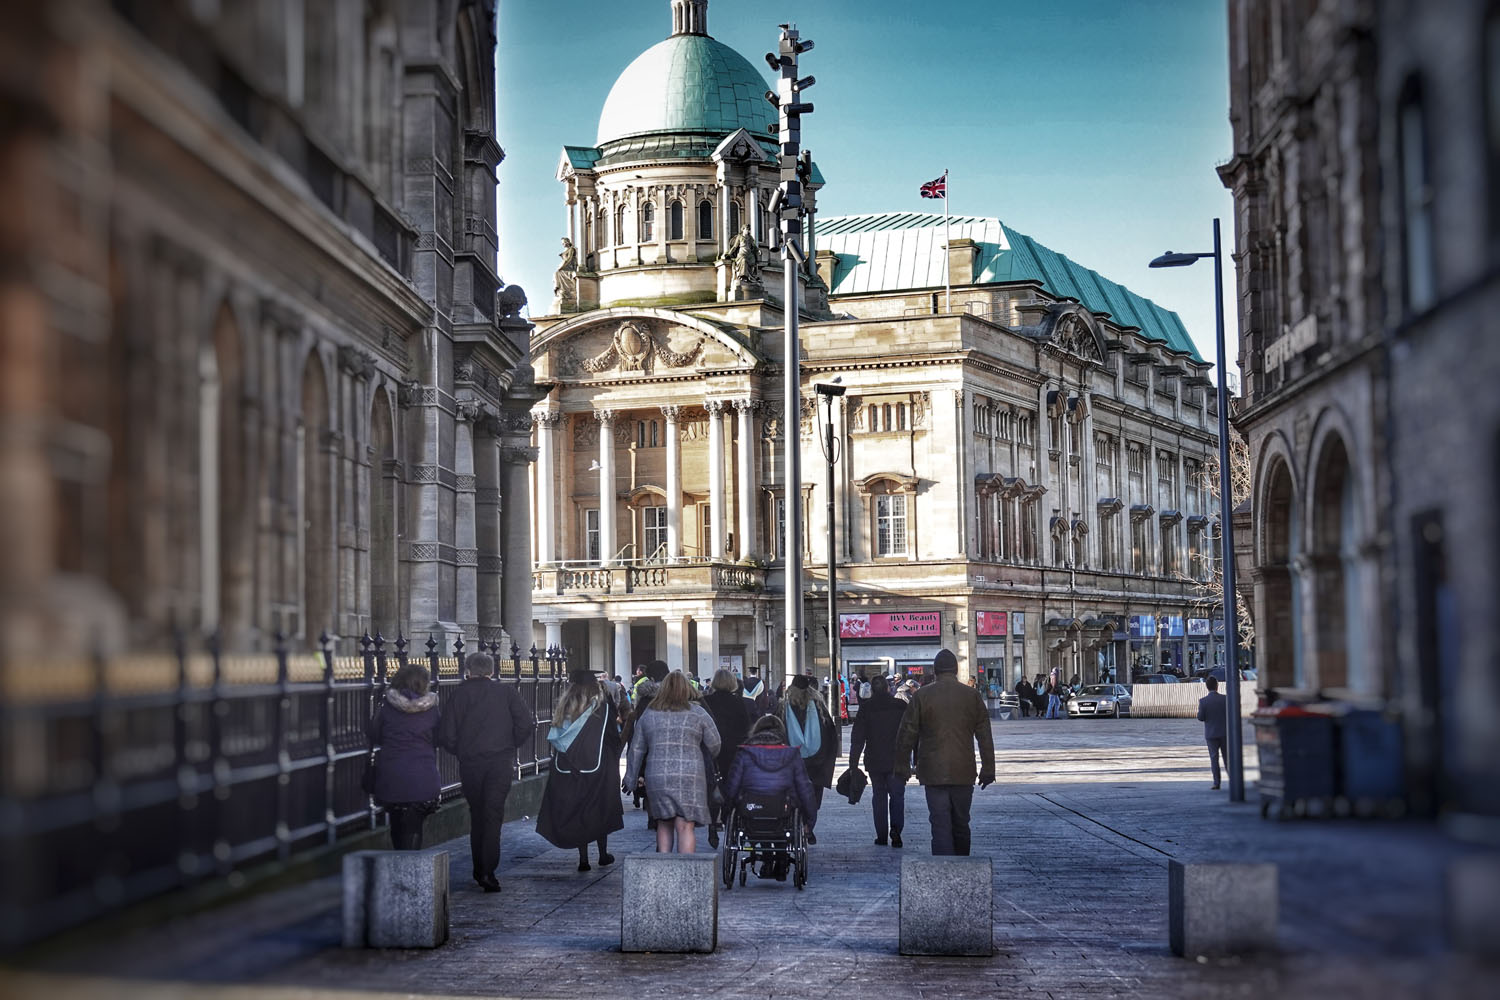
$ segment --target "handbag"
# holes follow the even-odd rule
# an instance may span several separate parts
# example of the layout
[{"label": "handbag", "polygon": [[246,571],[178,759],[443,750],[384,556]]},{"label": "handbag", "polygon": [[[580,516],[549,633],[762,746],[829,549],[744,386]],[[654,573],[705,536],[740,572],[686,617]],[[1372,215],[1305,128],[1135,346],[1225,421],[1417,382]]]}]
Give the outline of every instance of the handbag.
[{"label": "handbag", "polygon": [[704,756],[705,774],[707,785],[707,801],[712,815],[725,807],[726,799],[722,789],[722,781],[717,769],[716,758],[703,746],[702,751]]},{"label": "handbag", "polygon": [[376,787],[377,753],[375,748],[371,747],[366,757],[366,764],[361,776],[360,787],[367,796],[373,796]]}]

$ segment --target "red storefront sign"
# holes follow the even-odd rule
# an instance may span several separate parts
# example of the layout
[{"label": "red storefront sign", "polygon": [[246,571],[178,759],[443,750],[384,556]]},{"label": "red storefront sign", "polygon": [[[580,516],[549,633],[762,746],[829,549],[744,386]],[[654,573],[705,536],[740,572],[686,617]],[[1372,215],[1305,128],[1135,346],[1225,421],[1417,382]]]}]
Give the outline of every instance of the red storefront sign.
[{"label": "red storefront sign", "polygon": [[1008,633],[1008,616],[1007,612],[979,611],[976,614],[976,628],[978,636],[991,637],[1005,637]]},{"label": "red storefront sign", "polygon": [[928,612],[888,613],[848,613],[840,615],[840,639],[910,638],[915,637],[940,637],[940,612]]}]

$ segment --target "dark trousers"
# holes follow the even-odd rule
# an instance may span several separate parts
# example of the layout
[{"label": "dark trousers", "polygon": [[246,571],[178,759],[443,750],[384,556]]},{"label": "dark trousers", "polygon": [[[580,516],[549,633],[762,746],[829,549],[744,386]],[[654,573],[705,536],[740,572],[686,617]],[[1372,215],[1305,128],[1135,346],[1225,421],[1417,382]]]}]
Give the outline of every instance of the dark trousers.
[{"label": "dark trousers", "polygon": [[885,840],[892,833],[899,835],[904,827],[904,794],[906,782],[896,777],[889,771],[881,772],[871,771],[870,776],[876,834],[878,839]]},{"label": "dark trousers", "polygon": [[429,810],[420,806],[410,806],[394,805],[388,807],[389,832],[393,849],[398,850],[420,850],[422,846],[424,821]]},{"label": "dark trousers", "polygon": [[1226,738],[1211,738],[1206,740],[1212,767],[1213,781],[1215,786],[1219,786],[1221,782],[1220,760],[1223,759],[1225,768],[1227,769]]},{"label": "dark trousers", "polygon": [[930,816],[932,842],[931,851],[933,856],[946,855],[968,856],[970,852],[970,812],[973,794],[973,785],[931,785],[924,787]]},{"label": "dark trousers", "polygon": [[470,835],[473,872],[476,878],[491,878],[499,867],[501,838],[506,801],[514,776],[515,758],[512,753],[460,762],[460,778],[464,797],[470,808]]}]

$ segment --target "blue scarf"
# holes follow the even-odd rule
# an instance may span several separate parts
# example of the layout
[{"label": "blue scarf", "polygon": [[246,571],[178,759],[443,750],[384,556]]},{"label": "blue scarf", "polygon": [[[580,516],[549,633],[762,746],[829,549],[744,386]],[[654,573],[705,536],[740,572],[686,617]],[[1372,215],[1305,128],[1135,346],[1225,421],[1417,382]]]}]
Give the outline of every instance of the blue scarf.
[{"label": "blue scarf", "polygon": [[764,682],[758,679],[754,683],[754,688],[747,684],[744,688],[743,695],[746,699],[755,700],[764,689]]},{"label": "blue scarf", "polygon": [[798,722],[793,707],[788,704],[785,710],[785,718],[789,744],[799,749],[802,758],[806,759],[816,755],[821,747],[821,728],[816,708],[810,702],[806,710],[809,721],[806,733]]},{"label": "blue scarf", "polygon": [[600,698],[594,697],[577,718],[563,726],[553,725],[548,732],[547,739],[557,752],[566,753],[600,703]]}]

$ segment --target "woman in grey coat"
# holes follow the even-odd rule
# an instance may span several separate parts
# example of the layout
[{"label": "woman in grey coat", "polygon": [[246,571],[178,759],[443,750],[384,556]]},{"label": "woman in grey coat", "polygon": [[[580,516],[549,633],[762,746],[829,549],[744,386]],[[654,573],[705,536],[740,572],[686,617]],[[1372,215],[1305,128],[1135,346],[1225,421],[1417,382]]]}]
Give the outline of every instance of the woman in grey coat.
[{"label": "woman in grey coat", "polygon": [[692,688],[681,671],[673,671],[662,683],[659,691],[639,718],[631,744],[625,787],[633,787],[638,776],[644,775],[649,813],[656,822],[657,853],[695,853],[696,826],[710,823],[703,752],[716,756],[722,740],[709,714],[692,700]]}]

